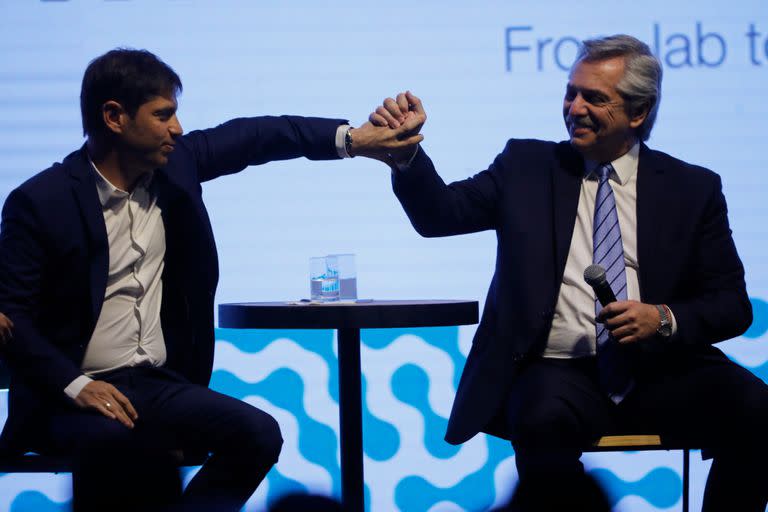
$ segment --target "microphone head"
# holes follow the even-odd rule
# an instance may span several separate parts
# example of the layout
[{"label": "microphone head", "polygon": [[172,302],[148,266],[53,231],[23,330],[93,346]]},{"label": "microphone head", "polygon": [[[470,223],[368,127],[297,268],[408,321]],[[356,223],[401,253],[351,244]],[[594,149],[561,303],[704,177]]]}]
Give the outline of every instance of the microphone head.
[{"label": "microphone head", "polygon": [[584,272],[584,279],[589,285],[593,287],[606,283],[606,272],[604,268],[599,265],[594,264],[587,267]]}]

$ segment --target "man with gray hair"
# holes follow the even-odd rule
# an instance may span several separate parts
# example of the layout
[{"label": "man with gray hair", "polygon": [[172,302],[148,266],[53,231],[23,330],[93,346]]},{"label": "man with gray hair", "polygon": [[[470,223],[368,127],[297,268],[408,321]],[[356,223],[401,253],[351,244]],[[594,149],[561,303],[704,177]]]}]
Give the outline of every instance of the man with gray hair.
[{"label": "man with gray hair", "polygon": [[[590,510],[580,486],[585,473],[579,460],[582,450],[604,434],[659,433],[667,440],[710,448],[714,460],[706,486],[704,510],[764,511],[767,499],[765,433],[768,429],[768,385],[730,360],[712,344],[741,335],[753,320],[742,266],[732,238],[719,175],[646,147],[659,105],[662,69],[646,44],[630,36],[620,35],[585,41],[570,72],[563,103],[563,115],[570,140],[558,143],[534,140],[511,140],[488,168],[471,178],[446,185],[422,149],[391,152],[394,190],[417,232],[429,238],[495,229],[498,241],[496,266],[480,323],[459,385],[445,440],[458,445],[482,431],[510,439],[515,450],[524,510]],[[427,119],[419,99],[407,92],[384,102],[369,118],[376,124],[394,127]]]}]

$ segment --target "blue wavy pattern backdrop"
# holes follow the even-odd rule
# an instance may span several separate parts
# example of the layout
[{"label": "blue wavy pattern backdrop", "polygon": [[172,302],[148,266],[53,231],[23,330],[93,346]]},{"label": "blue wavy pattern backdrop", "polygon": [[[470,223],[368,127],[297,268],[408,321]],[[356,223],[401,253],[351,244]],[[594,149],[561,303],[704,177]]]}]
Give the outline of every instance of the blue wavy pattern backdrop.
[{"label": "blue wavy pattern backdrop", "polygon": [[[482,435],[459,447],[447,444],[442,438],[454,393],[465,359],[459,348],[459,327],[365,330],[362,334],[364,454],[365,458],[367,508],[374,511],[403,510],[411,512],[486,510],[506,500],[515,483],[514,454],[508,442]],[[261,510],[278,497],[290,492],[312,492],[340,496],[338,405],[338,379],[334,332],[329,330],[243,330],[219,329],[212,387],[269,411],[279,420],[286,441],[280,461],[247,505],[247,510]],[[681,499],[681,465],[679,453],[620,453],[586,455],[586,467],[605,485],[616,510],[646,511],[677,510]],[[69,475],[34,475],[0,474],[0,510],[50,512],[67,510],[71,499]],[[747,334],[724,347],[731,356],[768,381],[768,361],[750,356],[750,343],[758,340],[768,332],[768,302],[753,298],[755,321]],[[693,496],[701,495],[703,480],[692,487]],[[186,480],[194,474],[195,468],[186,471]]]}]

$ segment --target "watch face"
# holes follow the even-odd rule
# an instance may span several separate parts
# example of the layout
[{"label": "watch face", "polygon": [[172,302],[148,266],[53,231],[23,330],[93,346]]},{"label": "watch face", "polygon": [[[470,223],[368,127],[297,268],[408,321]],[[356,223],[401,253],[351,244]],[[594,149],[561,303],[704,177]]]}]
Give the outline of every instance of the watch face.
[{"label": "watch face", "polygon": [[670,324],[664,324],[659,327],[657,331],[659,335],[663,336],[664,337],[669,337],[672,333],[672,328]]}]

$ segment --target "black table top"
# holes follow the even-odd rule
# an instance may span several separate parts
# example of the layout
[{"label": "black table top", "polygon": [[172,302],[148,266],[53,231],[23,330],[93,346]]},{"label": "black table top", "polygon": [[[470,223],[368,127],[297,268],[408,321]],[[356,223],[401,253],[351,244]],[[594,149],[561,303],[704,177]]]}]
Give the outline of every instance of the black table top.
[{"label": "black table top", "polygon": [[260,302],[219,304],[219,327],[224,328],[316,329],[321,328],[337,329],[358,328],[424,327],[474,324],[478,322],[478,301],[442,300],[377,300],[362,302],[336,302],[317,304],[299,304],[288,302]]}]

